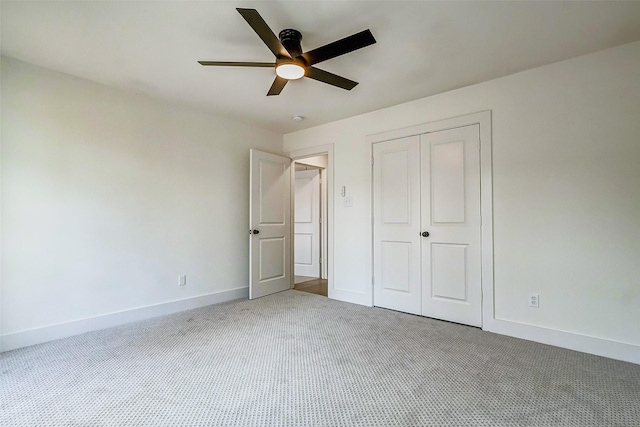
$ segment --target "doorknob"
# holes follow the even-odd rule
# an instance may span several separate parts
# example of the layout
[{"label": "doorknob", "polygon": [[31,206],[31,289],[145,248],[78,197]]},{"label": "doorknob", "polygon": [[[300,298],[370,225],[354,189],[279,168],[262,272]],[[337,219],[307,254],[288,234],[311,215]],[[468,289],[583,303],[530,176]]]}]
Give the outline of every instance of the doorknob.
[{"label": "doorknob", "polygon": [[252,234],[256,234],[255,235],[259,234],[259,230],[255,229],[253,231],[252,229]]},{"label": "doorknob", "polygon": [[431,234],[427,231],[425,231],[421,233],[421,236],[423,237],[427,237]]}]

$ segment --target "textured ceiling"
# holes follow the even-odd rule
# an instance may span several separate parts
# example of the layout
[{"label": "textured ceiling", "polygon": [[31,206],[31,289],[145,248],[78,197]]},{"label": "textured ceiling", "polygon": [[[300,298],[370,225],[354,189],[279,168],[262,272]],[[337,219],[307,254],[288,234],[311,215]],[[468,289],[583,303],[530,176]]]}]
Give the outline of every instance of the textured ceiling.
[{"label": "textured ceiling", "polygon": [[[640,39],[640,2],[531,2],[313,1],[193,2],[187,1],[151,2],[112,1],[102,2],[18,2],[2,1],[0,5],[2,54],[31,63],[112,86],[203,109],[277,132],[286,133],[428,96]],[[302,48],[309,50],[368,28],[372,31],[378,43],[355,52],[321,63],[318,67],[359,82],[350,92],[307,79],[290,82],[279,97],[265,97],[274,77],[274,70],[267,68],[217,68],[200,66],[196,60],[272,61],[272,54],[237,12],[235,7],[256,8],[275,33],[285,28],[295,28],[303,33]],[[290,120],[293,115],[304,115],[307,119],[300,123]]]}]

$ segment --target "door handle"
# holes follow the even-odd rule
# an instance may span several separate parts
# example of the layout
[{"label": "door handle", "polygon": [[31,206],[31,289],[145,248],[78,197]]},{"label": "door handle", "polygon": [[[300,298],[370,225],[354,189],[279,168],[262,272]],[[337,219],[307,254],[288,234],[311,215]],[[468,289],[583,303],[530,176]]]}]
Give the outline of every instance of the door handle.
[{"label": "door handle", "polygon": [[250,234],[254,234],[255,235],[259,234],[259,230],[255,229],[251,231],[250,229]]},{"label": "door handle", "polygon": [[423,237],[429,237],[430,233],[427,231],[425,231],[419,234]]}]

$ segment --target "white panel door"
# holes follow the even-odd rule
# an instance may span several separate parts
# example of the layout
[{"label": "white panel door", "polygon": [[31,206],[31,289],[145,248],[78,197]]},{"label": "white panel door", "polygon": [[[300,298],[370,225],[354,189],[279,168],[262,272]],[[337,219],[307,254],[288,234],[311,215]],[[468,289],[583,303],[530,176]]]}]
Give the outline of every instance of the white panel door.
[{"label": "white panel door", "polygon": [[299,276],[320,277],[320,174],[318,169],[302,171],[295,171],[295,178],[294,245],[294,274]]},{"label": "white panel door", "polygon": [[419,137],[415,136],[392,141],[373,144],[374,173],[374,305],[414,314],[421,314],[420,253],[420,170]]},{"label": "white panel door", "polygon": [[422,239],[422,315],[474,326],[482,326],[481,303],[481,245],[479,125],[474,125],[426,134],[420,136],[422,197],[421,216],[422,231],[430,234]]},{"label": "white panel door", "polygon": [[290,159],[252,149],[250,153],[250,269],[249,299],[253,299],[291,288],[290,260],[291,246],[291,196]]}]

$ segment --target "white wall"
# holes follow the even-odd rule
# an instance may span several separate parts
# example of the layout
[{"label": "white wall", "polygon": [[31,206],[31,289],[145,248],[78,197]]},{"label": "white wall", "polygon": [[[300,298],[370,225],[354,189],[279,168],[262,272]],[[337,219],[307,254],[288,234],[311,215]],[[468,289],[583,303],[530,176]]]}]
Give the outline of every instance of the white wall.
[{"label": "white wall", "polygon": [[[248,284],[248,200],[249,148],[281,153],[282,136],[216,117],[19,62],[9,58],[2,58],[2,144],[1,148],[2,244],[1,331],[5,350],[24,345],[144,317],[245,295]],[[178,287],[179,274],[187,274],[187,286]],[[137,314],[126,310],[154,306]],[[173,305],[169,302],[186,299],[194,302]],[[124,311],[124,315],[103,316]]]},{"label": "white wall", "polygon": [[[334,214],[335,286],[348,294],[351,301],[367,304],[371,301],[371,184],[370,147],[364,139],[368,135],[485,110],[492,110],[494,202],[495,317],[516,326],[508,332],[516,336],[530,324],[542,335],[551,330],[569,332],[554,340],[560,344],[568,337],[596,337],[576,348],[617,357],[614,353],[594,347],[625,342],[623,359],[640,362],[640,261],[640,41],[465,88],[321,126],[285,135],[285,152],[331,142],[335,144],[335,189],[347,188],[347,193],[353,196],[354,206],[346,209],[337,203]],[[527,297],[530,292],[540,293],[540,309],[527,307]]]}]

